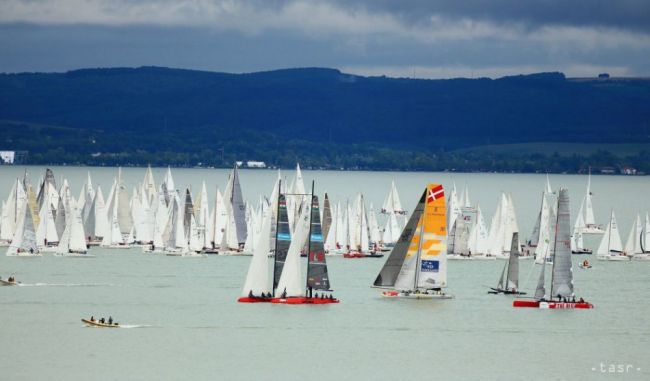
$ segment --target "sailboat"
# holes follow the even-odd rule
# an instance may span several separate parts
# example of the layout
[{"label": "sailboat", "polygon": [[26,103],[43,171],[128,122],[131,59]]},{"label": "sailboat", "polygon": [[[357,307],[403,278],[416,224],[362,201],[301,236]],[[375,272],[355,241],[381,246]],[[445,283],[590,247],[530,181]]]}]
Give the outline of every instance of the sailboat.
[{"label": "sailboat", "polygon": [[584,211],[584,225],[582,228],[582,234],[602,234],[605,232],[601,225],[596,225],[593,209],[592,199],[591,184],[591,169],[589,169],[588,181],[587,186],[586,192],[580,209]]},{"label": "sailboat", "polygon": [[380,214],[386,214],[388,217],[386,221],[382,236],[381,245],[380,244],[382,251],[388,251],[390,247],[393,247],[399,237],[402,227],[399,219],[403,219],[407,213],[402,207],[398,192],[394,180],[391,183],[391,188],[385,200]]},{"label": "sailboat", "polygon": [[351,210],[348,210],[348,218],[352,219],[348,225],[348,236],[349,250],[343,254],[343,258],[364,258],[368,257],[373,258],[383,257],[383,255],[370,250],[370,233],[367,215],[366,215],[364,198],[362,194],[357,195],[356,208],[356,213],[353,217]]},{"label": "sailboat", "polygon": [[534,298],[532,299],[518,299],[513,302],[513,307],[524,307],[546,309],[582,309],[593,308],[592,304],[585,301],[581,298],[577,301],[575,299],[570,241],[571,228],[570,223],[569,195],[567,189],[561,188],[559,192],[557,208],[556,227],[557,234],[555,236],[553,244],[555,254],[552,269],[551,289],[548,297],[546,297],[545,278],[545,272],[546,266],[541,266],[541,270]]},{"label": "sailboat", "polygon": [[[290,233],[286,198],[284,194],[278,193],[277,212],[276,242],[272,282],[269,282],[268,264],[269,240],[262,239],[256,249],[253,255],[242,294],[238,301],[245,303],[270,302],[278,304],[325,304],[338,303],[339,300],[331,296],[325,297],[324,292],[319,298],[313,291],[331,292],[323,244],[323,238],[318,198],[313,192],[312,186],[311,205],[305,204],[297,219],[293,235]],[[306,285],[303,290],[300,260],[300,252],[306,243],[309,251],[307,269]],[[271,233],[272,212],[265,215],[262,225],[261,233],[262,237]]]},{"label": "sailboat", "polygon": [[243,248],[247,234],[245,216],[245,206],[238,174],[237,165],[235,165],[229,179],[224,195],[224,202],[226,217],[224,231],[220,245],[220,253],[225,254],[239,254]]},{"label": "sailboat", "polygon": [[389,257],[374,282],[373,287],[388,289],[380,295],[387,298],[432,299],[448,299],[453,297],[444,293],[442,289],[447,287],[447,249],[446,245],[447,237],[445,199],[443,186],[439,184],[428,184]]},{"label": "sailboat", "polygon": [[642,242],[644,233],[643,232],[643,226],[639,214],[637,214],[632,226],[624,247],[624,252],[626,256],[632,257],[639,254],[642,254],[643,252]]},{"label": "sailboat", "polygon": [[592,250],[584,247],[583,231],[584,221],[582,215],[582,211],[580,211],[574,225],[573,233],[571,237],[571,248],[572,254],[592,254],[593,252]]},{"label": "sailboat", "polygon": [[605,230],[597,251],[597,260],[620,261],[629,261],[630,259],[623,250],[623,247],[616,218],[613,209],[611,212],[610,220]]},{"label": "sailboat", "polygon": [[6,255],[9,256],[39,256],[41,255],[39,251],[36,239],[35,229],[33,215],[26,201],[22,207],[18,215],[20,216],[16,228],[15,233],[7,250]]},{"label": "sailboat", "polygon": [[519,249],[517,246],[519,242],[518,233],[514,232],[512,238],[510,256],[503,269],[497,287],[492,289],[487,293],[494,294],[515,294],[520,295],[526,293],[518,291],[519,273]]},{"label": "sailboat", "polygon": [[70,200],[69,192],[66,192],[66,202],[69,211],[66,222],[66,226],[61,237],[58,245],[56,249],[56,255],[72,257],[93,257],[95,256],[87,254],[87,248],[83,224],[82,217],[82,212],[73,200]]},{"label": "sailboat", "polygon": [[648,245],[650,245],[650,216],[646,212],[645,220],[642,231],[640,242],[641,248],[641,252],[634,255],[632,259],[637,260],[650,260],[650,251]]}]

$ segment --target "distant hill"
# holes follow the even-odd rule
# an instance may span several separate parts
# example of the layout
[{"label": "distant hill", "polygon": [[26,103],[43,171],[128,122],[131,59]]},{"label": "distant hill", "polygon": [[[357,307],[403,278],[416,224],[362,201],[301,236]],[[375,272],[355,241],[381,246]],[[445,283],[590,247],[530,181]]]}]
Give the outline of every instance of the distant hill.
[{"label": "distant hill", "polygon": [[[62,160],[93,163],[90,153],[104,153],[103,160],[135,162],[166,159],[190,165],[200,162],[220,165],[221,161],[257,159],[280,165],[302,159],[327,167],[345,166],[390,169],[400,162],[392,157],[398,152],[439,156],[443,152],[478,146],[538,142],[587,143],[650,143],[650,81],[643,79],[566,79],[562,73],[545,73],[496,79],[460,79],[438,80],[354,76],[333,69],[305,68],[245,74],[231,74],[152,67],[137,68],[86,69],[60,73],[0,74],[0,149],[28,149],[32,160],[44,162]],[[351,156],[359,155],[357,166]]]}]

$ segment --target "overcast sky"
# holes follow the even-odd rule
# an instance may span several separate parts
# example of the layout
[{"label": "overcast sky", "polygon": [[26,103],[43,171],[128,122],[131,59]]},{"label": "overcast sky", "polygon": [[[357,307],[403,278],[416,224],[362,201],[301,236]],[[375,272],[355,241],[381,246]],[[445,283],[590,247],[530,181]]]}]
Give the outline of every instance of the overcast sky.
[{"label": "overcast sky", "polygon": [[403,0],[334,0],[330,1],[282,0],[223,1],[211,0],[0,0],[0,72],[45,71],[62,71],[79,68],[153,65],[238,73],[292,67],[330,67],[356,74],[432,78],[498,76],[545,71],[561,71],[570,76],[594,76],[601,72],[622,76],[650,76],[650,0]]}]

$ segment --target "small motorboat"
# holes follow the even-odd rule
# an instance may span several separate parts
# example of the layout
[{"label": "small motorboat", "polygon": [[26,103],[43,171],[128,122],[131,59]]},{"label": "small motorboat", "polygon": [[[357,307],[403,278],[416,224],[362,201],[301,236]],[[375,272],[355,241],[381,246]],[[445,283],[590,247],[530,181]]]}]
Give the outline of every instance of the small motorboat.
[{"label": "small motorboat", "polygon": [[10,277],[8,280],[0,279],[0,285],[5,286],[14,286],[20,284],[20,282],[18,282],[13,278]]},{"label": "small motorboat", "polygon": [[83,319],[82,317],[81,321],[86,324],[86,326],[94,327],[111,328],[120,328],[119,323],[115,322],[110,323],[106,322],[103,322],[103,323],[98,320],[94,319]]}]

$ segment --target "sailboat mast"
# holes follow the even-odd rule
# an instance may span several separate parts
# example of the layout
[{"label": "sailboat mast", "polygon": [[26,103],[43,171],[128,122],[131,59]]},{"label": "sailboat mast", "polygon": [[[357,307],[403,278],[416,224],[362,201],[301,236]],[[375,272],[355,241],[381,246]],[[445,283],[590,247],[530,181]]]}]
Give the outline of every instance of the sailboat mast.
[{"label": "sailboat mast", "polygon": [[[308,238],[307,251],[307,267],[306,286],[306,290],[309,291],[309,265],[312,260],[311,251],[311,245],[312,223],[313,214],[312,210],[313,206],[314,186],[314,180],[312,180],[312,184],[311,195],[309,202],[310,202],[310,207],[309,209],[310,213]],[[311,293],[309,293],[308,296],[311,297]]]},{"label": "sailboat mast", "polygon": [[607,255],[610,255],[611,251],[611,241],[613,222],[613,209],[612,209],[610,217],[609,229],[608,242],[607,251]]},{"label": "sailboat mast", "polygon": [[424,214],[420,217],[422,222],[420,229],[418,244],[418,249],[416,255],[416,264],[414,280],[414,290],[418,290],[418,275],[420,271],[420,262],[422,246],[425,220],[424,215]]},{"label": "sailboat mast", "polygon": [[360,224],[359,231],[359,253],[363,252],[363,232],[364,224],[363,226],[365,210],[364,209],[364,203],[363,196],[364,195],[360,194],[360,204],[361,202],[359,213],[359,220]]},{"label": "sailboat mast", "polygon": [[[553,252],[553,259],[551,283],[551,287],[549,297],[552,301],[553,295],[553,281],[555,273],[554,269],[556,264],[555,253],[556,253],[558,234],[558,225],[560,213],[559,212],[560,201],[560,197],[558,197],[556,213],[555,235],[554,239]],[[542,266],[546,266],[546,260],[545,259]]]},{"label": "sailboat mast", "polygon": [[[277,262],[278,245],[278,241],[277,237],[279,229],[280,217],[280,207],[281,185],[281,179],[278,179],[278,195],[276,215],[276,227],[275,234],[276,234],[274,254],[274,269]],[[273,271],[273,275],[272,290],[273,297],[275,297],[275,286],[277,281],[276,276],[276,271]]]}]

